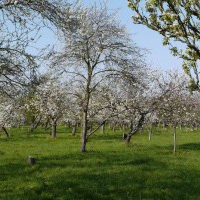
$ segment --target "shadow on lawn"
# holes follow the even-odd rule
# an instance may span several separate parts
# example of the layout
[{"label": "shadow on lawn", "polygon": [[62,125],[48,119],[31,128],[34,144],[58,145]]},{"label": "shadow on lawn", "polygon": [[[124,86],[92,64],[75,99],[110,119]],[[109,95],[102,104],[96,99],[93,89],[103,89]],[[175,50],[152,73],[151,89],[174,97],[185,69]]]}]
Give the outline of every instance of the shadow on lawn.
[{"label": "shadow on lawn", "polygon": [[[147,156],[143,156],[143,158],[134,158],[130,161],[120,159],[116,160],[115,157],[110,157],[109,154],[103,156],[104,159],[101,165],[96,164],[93,162],[89,164],[89,160],[94,156],[95,160],[97,154],[100,156],[100,152],[95,155],[90,155],[81,160],[74,165],[69,163],[68,167],[74,167],[76,170],[67,173],[59,173],[52,177],[51,182],[48,186],[48,191],[46,192],[57,194],[60,200],[68,198],[75,199],[109,199],[113,200],[118,199],[198,199],[200,194],[199,190],[200,184],[198,178],[199,171],[190,170],[183,168],[177,170],[168,165]],[[64,161],[65,157],[59,157]],[[148,170],[153,169],[155,170]]]},{"label": "shadow on lawn", "polygon": [[178,147],[179,149],[190,150],[200,150],[200,143],[187,143],[185,144],[179,145]]},{"label": "shadow on lawn", "polygon": [[142,155],[135,153],[127,155],[120,152],[100,152],[94,151],[83,154],[75,152],[63,155],[56,155],[43,157],[39,158],[38,163],[32,167],[18,161],[0,166],[0,174],[1,176],[0,183],[4,185],[5,190],[1,191],[0,199],[43,199],[67,199],[102,200],[107,199],[111,200],[132,199],[138,200],[143,199],[198,199],[200,194],[200,183],[199,179],[200,171],[187,169],[185,166],[176,168],[171,164],[158,159],[149,155]]}]

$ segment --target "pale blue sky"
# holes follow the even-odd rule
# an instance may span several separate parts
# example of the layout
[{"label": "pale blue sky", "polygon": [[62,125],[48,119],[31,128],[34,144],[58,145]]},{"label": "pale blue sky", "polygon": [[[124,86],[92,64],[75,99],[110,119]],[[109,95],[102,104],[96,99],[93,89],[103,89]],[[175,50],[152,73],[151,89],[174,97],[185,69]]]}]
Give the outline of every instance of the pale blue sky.
[{"label": "pale blue sky", "polygon": [[[132,34],[132,38],[135,43],[139,46],[143,48],[149,49],[149,53],[146,58],[147,63],[151,66],[155,68],[158,68],[163,70],[176,69],[182,70],[182,66],[181,68],[182,63],[181,59],[175,57],[171,55],[169,48],[170,47],[162,46],[162,37],[156,32],[149,29],[142,25],[137,25],[133,24],[131,17],[133,15],[133,11],[127,7],[127,0],[107,0],[108,2],[109,9],[114,10],[114,11],[118,10],[119,14],[119,21],[127,27],[128,31]],[[55,37],[52,32],[48,32],[48,35],[44,30],[44,37],[41,38],[40,43],[51,43],[51,44],[55,42]],[[82,0],[84,4],[89,5],[95,2],[100,2],[104,0]],[[70,0],[68,1],[72,1],[74,0]],[[45,41],[44,39],[45,36]]]},{"label": "pale blue sky", "polygon": [[[175,57],[171,55],[169,48],[167,47],[162,46],[162,38],[157,32],[150,30],[144,26],[140,25],[137,25],[133,24],[131,17],[133,13],[128,7],[127,4],[127,0],[108,0],[108,5],[110,9],[119,9],[119,19],[121,23],[126,25],[129,32],[133,35],[133,39],[140,47],[149,49],[151,51],[150,52],[147,56],[147,62],[154,67],[157,67],[162,69],[165,70],[177,68],[181,70],[181,66],[182,62],[181,59]],[[100,0],[83,0],[84,3],[89,4],[93,4],[91,3],[102,1]]]}]

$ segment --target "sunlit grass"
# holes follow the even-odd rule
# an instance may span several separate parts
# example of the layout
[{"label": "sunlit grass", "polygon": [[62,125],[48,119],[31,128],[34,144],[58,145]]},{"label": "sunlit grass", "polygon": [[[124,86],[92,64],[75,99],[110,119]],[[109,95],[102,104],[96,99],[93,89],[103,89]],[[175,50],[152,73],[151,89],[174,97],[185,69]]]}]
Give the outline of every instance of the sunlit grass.
[{"label": "sunlit grass", "polygon": [[[133,137],[130,146],[125,146],[122,140],[122,132],[119,130],[113,132],[108,129],[103,136],[100,132],[90,138],[87,147],[87,153],[80,153],[80,134],[72,136],[69,129],[62,127],[58,129],[58,138],[52,139],[50,135],[40,128],[30,135],[27,134],[27,127],[9,130],[12,138],[7,138],[3,135],[0,136],[0,199],[17,199],[21,200],[38,199],[73,199],[77,200],[82,199],[86,200],[107,199],[137,199],[200,199],[200,142],[200,135],[197,131],[191,132],[185,129],[181,131],[178,128],[178,151],[176,155],[173,154],[173,135],[171,129],[164,133],[162,129],[155,128],[153,132],[151,141],[148,140],[148,134],[145,129],[142,135],[139,133]],[[36,165],[28,166],[26,158],[31,155],[36,158]]]}]

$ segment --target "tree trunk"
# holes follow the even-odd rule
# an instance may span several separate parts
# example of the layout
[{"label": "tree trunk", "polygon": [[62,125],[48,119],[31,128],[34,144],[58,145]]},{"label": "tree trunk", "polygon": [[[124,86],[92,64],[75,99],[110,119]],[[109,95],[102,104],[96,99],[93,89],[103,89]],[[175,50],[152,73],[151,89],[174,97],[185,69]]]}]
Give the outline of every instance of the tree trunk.
[{"label": "tree trunk", "polygon": [[124,131],[124,121],[120,121],[122,122],[119,122],[119,126],[122,131]]},{"label": "tree trunk", "polygon": [[151,141],[151,138],[153,130],[153,122],[150,127],[149,134],[149,141]]},{"label": "tree trunk", "polygon": [[126,127],[125,123],[123,123],[122,128],[123,131],[125,131]]},{"label": "tree trunk", "polygon": [[81,152],[86,152],[86,148],[87,138],[87,130],[88,122],[87,117],[87,113],[86,109],[83,113],[82,129],[82,139]]},{"label": "tree trunk", "polygon": [[125,144],[127,144],[127,146],[130,142],[132,135],[130,134],[129,133],[125,139]]},{"label": "tree trunk", "polygon": [[79,120],[77,123],[77,128],[82,126],[80,125],[82,124]]},{"label": "tree trunk", "polygon": [[191,127],[190,129],[193,133],[194,129],[194,124],[191,124]]},{"label": "tree trunk", "polygon": [[114,132],[116,131],[116,123],[113,123],[112,126],[113,133]]},{"label": "tree trunk", "polygon": [[133,121],[131,121],[130,126],[131,130],[130,131],[127,135],[127,136],[124,141],[125,141],[125,144],[129,144],[132,136],[138,132],[139,130],[143,125],[145,118],[145,117],[147,113],[142,113],[137,123],[137,126],[136,124],[134,128]]},{"label": "tree trunk", "polygon": [[44,125],[45,131],[47,131],[50,127],[50,120],[48,118]]},{"label": "tree trunk", "polygon": [[133,132],[133,122],[131,121],[130,125],[130,129],[131,129],[129,133],[128,134],[124,134],[126,137],[124,139],[125,144],[128,145],[130,142],[131,138],[134,133]]},{"label": "tree trunk", "polygon": [[35,117],[32,117],[31,125],[30,132],[30,133],[34,133],[33,132],[39,125],[41,121],[42,118],[41,115],[37,121],[37,117],[33,116]]},{"label": "tree trunk", "polygon": [[167,130],[167,123],[164,119],[163,123],[163,127],[165,134]]},{"label": "tree trunk", "polygon": [[69,120],[68,120],[66,124],[66,127],[70,128],[71,126],[71,124]]},{"label": "tree trunk", "polygon": [[56,138],[57,132],[57,121],[58,120],[54,119],[52,121],[52,138]]},{"label": "tree trunk", "polygon": [[72,135],[76,135],[77,127],[77,123],[76,122],[72,124]]},{"label": "tree trunk", "polygon": [[92,133],[93,127],[93,123],[91,123],[89,127],[89,132]]},{"label": "tree trunk", "polygon": [[102,124],[101,128],[102,134],[105,134],[105,124],[106,123]]},{"label": "tree trunk", "polygon": [[182,130],[182,121],[180,124],[180,128],[179,126],[180,130]]},{"label": "tree trunk", "polygon": [[176,155],[177,149],[177,139],[176,130],[177,124],[175,123],[173,128],[174,130],[174,152]]},{"label": "tree trunk", "polygon": [[6,126],[2,126],[2,129],[7,137],[10,137],[10,134],[8,133],[6,128],[4,127]]},{"label": "tree trunk", "polygon": [[90,96],[91,91],[90,88],[91,83],[92,79],[92,74],[93,70],[91,66],[90,67],[90,63],[88,63],[88,74],[86,90],[85,96],[82,109],[83,108],[82,125],[82,137],[81,152],[86,152],[87,135],[88,127],[88,112]]}]

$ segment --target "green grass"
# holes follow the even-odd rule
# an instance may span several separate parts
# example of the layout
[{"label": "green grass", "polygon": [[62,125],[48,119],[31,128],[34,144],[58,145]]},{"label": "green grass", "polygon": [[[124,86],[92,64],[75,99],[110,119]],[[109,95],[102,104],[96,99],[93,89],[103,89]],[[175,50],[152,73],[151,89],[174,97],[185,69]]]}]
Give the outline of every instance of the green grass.
[{"label": "green grass", "polygon": [[[0,136],[0,199],[3,200],[35,200],[43,199],[56,200],[102,200],[107,199],[112,200],[136,200],[165,199],[196,200],[200,199],[200,135],[197,130],[193,132],[187,131],[178,132],[178,151],[176,155],[173,154],[173,136],[171,131],[161,133],[158,127],[154,130],[151,141],[148,141],[148,135],[145,130],[143,134],[138,134],[132,138],[130,146],[125,146],[122,140],[122,135],[120,131],[112,132],[107,130],[105,135],[98,133],[90,139],[87,145],[87,153],[80,153],[80,135],[72,136],[64,127],[60,127],[58,133],[58,137],[53,139],[41,129],[36,130],[32,135],[27,136],[27,128],[10,130],[11,134],[11,138],[7,138],[3,135]],[[30,155],[36,158],[37,164],[33,166],[29,166],[25,160]]]}]

